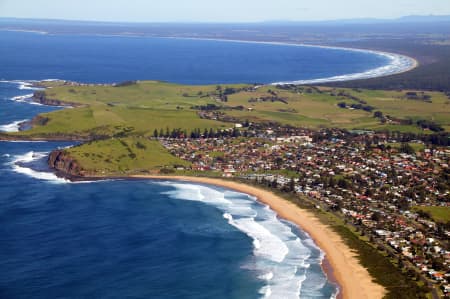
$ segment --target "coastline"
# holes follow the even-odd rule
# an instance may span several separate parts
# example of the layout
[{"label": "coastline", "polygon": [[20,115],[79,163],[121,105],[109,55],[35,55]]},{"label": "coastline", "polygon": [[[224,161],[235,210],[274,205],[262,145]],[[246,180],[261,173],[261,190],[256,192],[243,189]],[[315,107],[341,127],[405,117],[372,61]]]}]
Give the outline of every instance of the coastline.
[{"label": "coastline", "polygon": [[391,60],[388,64],[383,66],[357,73],[352,73],[322,78],[276,82],[268,83],[262,85],[284,85],[293,84],[297,85],[310,84],[314,84],[349,81],[355,80],[376,78],[399,74],[413,70],[419,66],[419,61],[412,57],[406,55],[378,50],[357,48],[335,46],[323,45],[319,44],[315,45],[313,44],[295,43],[271,41],[262,41],[240,40],[231,39],[211,38],[183,37],[173,37],[161,36],[156,38],[172,39],[193,40],[198,40],[224,42],[254,44],[273,45],[299,47],[306,47],[327,49],[336,50],[365,53],[369,53],[387,58]]},{"label": "coastline", "polygon": [[241,183],[221,179],[200,177],[178,176],[140,175],[133,175],[128,178],[135,179],[162,179],[184,181],[208,184],[227,188],[251,195],[256,197],[258,201],[267,205],[282,218],[296,224],[303,230],[309,234],[319,248],[325,252],[325,258],[321,265],[329,280],[339,285],[339,293],[337,297],[346,299],[355,298],[365,298],[369,299],[382,298],[386,291],[382,286],[372,281],[372,278],[368,272],[360,263],[356,257],[355,253],[347,246],[338,234],[322,223],[313,214],[278,196],[269,191]]},{"label": "coastline", "polygon": [[[337,46],[322,44],[312,44],[288,42],[276,41],[259,41],[219,38],[171,36],[146,36],[134,34],[103,34],[100,36],[123,37],[150,38],[189,40],[198,40],[224,42],[239,43],[256,44],[301,47],[319,48],[364,53],[369,53],[375,55],[384,57],[390,60],[389,64],[361,72],[345,74],[323,78],[319,78],[299,80],[294,79],[289,81],[285,81],[266,83],[263,85],[284,85],[293,84],[298,85],[315,84],[350,81],[355,80],[377,78],[404,73],[412,70],[419,66],[418,60],[410,56],[391,52],[369,49],[346,47]],[[47,32],[42,32],[30,30],[20,30],[0,29],[0,31],[23,32],[38,34],[52,34]],[[21,80],[1,80],[0,82],[17,82],[21,83]],[[96,37],[99,34],[91,34]],[[24,80],[31,82],[35,80]],[[50,81],[56,79],[47,79]]]}]

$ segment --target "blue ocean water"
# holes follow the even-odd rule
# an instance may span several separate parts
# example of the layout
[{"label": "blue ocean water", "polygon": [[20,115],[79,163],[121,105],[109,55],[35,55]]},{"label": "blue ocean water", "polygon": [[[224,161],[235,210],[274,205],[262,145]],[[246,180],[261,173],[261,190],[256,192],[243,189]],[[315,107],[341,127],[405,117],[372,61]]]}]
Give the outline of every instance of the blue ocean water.
[{"label": "blue ocean water", "polygon": [[[336,294],[336,287],[328,281],[320,266],[323,256],[308,235],[291,224],[277,218],[275,213],[248,195],[212,186],[170,181],[118,180],[73,183],[57,177],[47,169],[46,156],[52,149],[73,145],[59,142],[0,142],[0,298],[280,298],[330,298]],[[15,130],[19,120],[30,119],[36,114],[60,108],[35,105],[26,98],[33,90],[24,82],[13,82],[9,80],[33,80],[56,78],[93,82],[108,82],[132,79],[161,79],[185,83],[206,83],[250,81],[268,82],[287,79],[296,79],[303,74],[296,66],[299,48],[270,45],[223,43],[212,41],[79,36],[56,36],[22,33],[0,32],[2,44],[0,48],[0,77],[5,80],[0,83],[0,130]],[[331,61],[336,52],[317,48],[315,59],[329,51]],[[277,70],[279,61],[290,64]],[[191,57],[189,64],[179,57]]]},{"label": "blue ocean water", "polygon": [[338,49],[330,49],[310,47],[284,46],[269,44],[242,43],[204,40],[130,37],[116,36],[54,35],[47,35],[24,32],[16,32],[0,31],[0,80],[39,80],[52,78],[94,83],[150,79],[189,84],[244,83],[265,83],[322,78],[367,71],[387,64],[390,60],[386,57],[364,52],[355,52]]}]

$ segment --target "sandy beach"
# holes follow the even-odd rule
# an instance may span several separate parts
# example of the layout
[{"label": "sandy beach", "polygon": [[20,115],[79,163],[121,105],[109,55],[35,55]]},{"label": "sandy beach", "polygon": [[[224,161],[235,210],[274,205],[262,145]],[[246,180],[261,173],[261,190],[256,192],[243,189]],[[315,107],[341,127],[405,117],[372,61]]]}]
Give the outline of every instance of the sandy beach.
[{"label": "sandy beach", "polygon": [[368,272],[359,262],[350,248],[344,242],[339,235],[323,224],[310,212],[301,208],[290,202],[268,191],[244,184],[225,180],[209,178],[173,176],[162,176],[140,175],[133,178],[160,179],[181,180],[209,184],[224,187],[255,196],[261,202],[270,206],[279,216],[296,224],[310,235],[318,246],[325,252],[328,266],[324,268],[331,279],[334,277],[340,287],[339,298],[382,298],[385,293],[385,289],[380,285],[373,282],[372,278]]}]

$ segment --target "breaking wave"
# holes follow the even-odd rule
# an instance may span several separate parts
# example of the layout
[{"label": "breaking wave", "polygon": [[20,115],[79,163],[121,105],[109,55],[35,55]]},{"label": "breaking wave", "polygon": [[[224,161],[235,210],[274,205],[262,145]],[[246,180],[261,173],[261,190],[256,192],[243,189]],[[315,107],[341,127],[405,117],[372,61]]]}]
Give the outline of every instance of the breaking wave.
[{"label": "breaking wave", "polygon": [[398,54],[378,51],[347,48],[316,46],[318,47],[334,49],[339,49],[347,51],[369,53],[387,58],[388,62],[386,65],[368,70],[363,72],[353,73],[329,77],[313,79],[278,82],[271,83],[273,85],[296,84],[314,84],[332,82],[337,82],[354,80],[375,78],[402,73],[411,70],[417,66],[417,61],[410,57]]},{"label": "breaking wave", "polygon": [[25,122],[29,120],[25,119],[23,120],[21,120],[15,121],[11,123],[3,125],[0,125],[0,131],[3,132],[18,132],[20,129],[20,125]]},{"label": "breaking wave", "polygon": [[39,180],[43,180],[48,181],[54,183],[66,183],[71,182],[65,179],[59,177],[55,174],[51,172],[47,172],[39,171],[33,169],[27,165],[35,161],[46,158],[48,154],[47,152],[35,152],[31,151],[21,155],[15,155],[13,160],[11,163],[13,171],[20,173]]},{"label": "breaking wave", "polygon": [[[258,272],[258,277],[265,285],[259,291],[263,298],[298,298],[303,295],[325,298],[331,298],[335,296],[336,290],[324,295],[331,290],[324,291],[328,283],[327,279],[320,266],[323,255],[306,233],[300,236],[295,232],[295,227],[288,222],[279,219],[274,211],[267,206],[259,203],[254,197],[238,192],[222,190],[212,187],[188,183],[162,182],[158,184],[174,187],[175,190],[166,192],[171,198],[201,202],[215,207],[223,212],[223,216],[229,224],[245,234],[252,239],[254,258],[247,262],[243,267]],[[308,289],[302,294],[304,282],[309,284]],[[311,263],[315,263],[315,268],[311,270]]]},{"label": "breaking wave", "polygon": [[[50,183],[65,184],[71,183],[76,184],[87,183],[100,182],[100,180],[96,181],[71,181],[67,179],[59,177],[53,172],[49,171],[45,171],[36,169],[32,164],[37,161],[41,160],[44,164],[48,156],[49,152],[37,152],[31,151],[21,155],[16,155],[12,156],[13,160],[9,163],[14,172],[22,174],[38,180],[50,182]],[[110,179],[102,181],[111,181]]]}]

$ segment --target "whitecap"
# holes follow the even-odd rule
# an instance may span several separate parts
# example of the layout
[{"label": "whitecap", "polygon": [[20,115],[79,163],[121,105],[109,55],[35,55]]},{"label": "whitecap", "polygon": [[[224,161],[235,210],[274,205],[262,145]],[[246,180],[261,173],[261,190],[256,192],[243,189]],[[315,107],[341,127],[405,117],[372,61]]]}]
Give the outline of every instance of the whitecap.
[{"label": "whitecap", "polygon": [[21,90],[43,90],[43,88],[38,87],[34,86],[35,81],[18,81],[19,87],[17,87]]},{"label": "whitecap", "polygon": [[11,164],[14,172],[20,173],[39,180],[43,180],[55,183],[68,183],[69,181],[63,178],[58,177],[54,173],[50,172],[45,172],[37,171],[23,165],[23,164],[32,162],[46,157],[49,154],[45,152],[35,152],[31,151],[22,155],[18,155],[14,156],[14,159]]},{"label": "whitecap", "polygon": [[292,224],[278,218],[275,212],[268,207],[257,202],[255,197],[233,191],[227,191],[216,188],[189,183],[167,182],[156,182],[163,185],[175,187],[174,191],[164,192],[173,198],[202,202],[208,204],[213,205],[223,212],[222,216],[231,225],[247,235],[252,241],[254,258],[248,260],[242,267],[259,273],[257,277],[266,284],[258,291],[266,298],[299,298],[301,291],[302,283],[306,278],[305,274],[310,265],[308,260],[312,254],[308,243],[304,243],[292,230]]},{"label": "whitecap", "polygon": [[0,125],[0,131],[3,132],[18,132],[20,128],[20,125],[25,122],[29,120],[25,119],[23,120],[21,120],[15,121],[11,123],[3,125]]},{"label": "whitecap", "polygon": [[[338,82],[354,80],[375,78],[402,73],[411,70],[417,66],[417,61],[410,57],[398,54],[378,51],[347,48],[334,48],[354,52],[362,52],[369,53],[386,58],[388,63],[385,65],[357,73],[353,73],[321,78],[280,82],[275,82],[270,85],[298,84],[298,85],[305,84],[315,84],[331,82]],[[323,47],[326,48],[332,48],[334,47]]]},{"label": "whitecap", "polygon": [[16,155],[12,157],[14,158],[10,164],[13,171],[39,180],[46,181],[52,183],[62,183],[81,184],[99,182],[108,181],[112,181],[112,179],[90,181],[86,180],[80,181],[71,181],[67,179],[59,177],[53,172],[42,171],[38,171],[24,165],[47,157],[50,152],[37,152],[31,151],[21,155]]},{"label": "whitecap", "polygon": [[18,87],[18,89],[23,90],[42,90],[45,88],[33,86],[33,85],[41,81],[35,80],[29,80],[25,81],[17,80],[0,80],[0,83],[8,83],[20,85]]},{"label": "whitecap", "polygon": [[12,97],[11,99],[12,101],[21,102],[26,102],[24,101],[33,97],[33,94],[25,94],[27,95],[23,95]]},{"label": "whitecap", "polygon": [[271,261],[282,263],[289,251],[289,250],[285,243],[261,224],[255,221],[254,218],[247,218],[233,219],[232,217],[227,220],[231,225],[237,228],[245,233],[253,239],[254,248],[254,252],[255,256],[259,256]]}]

